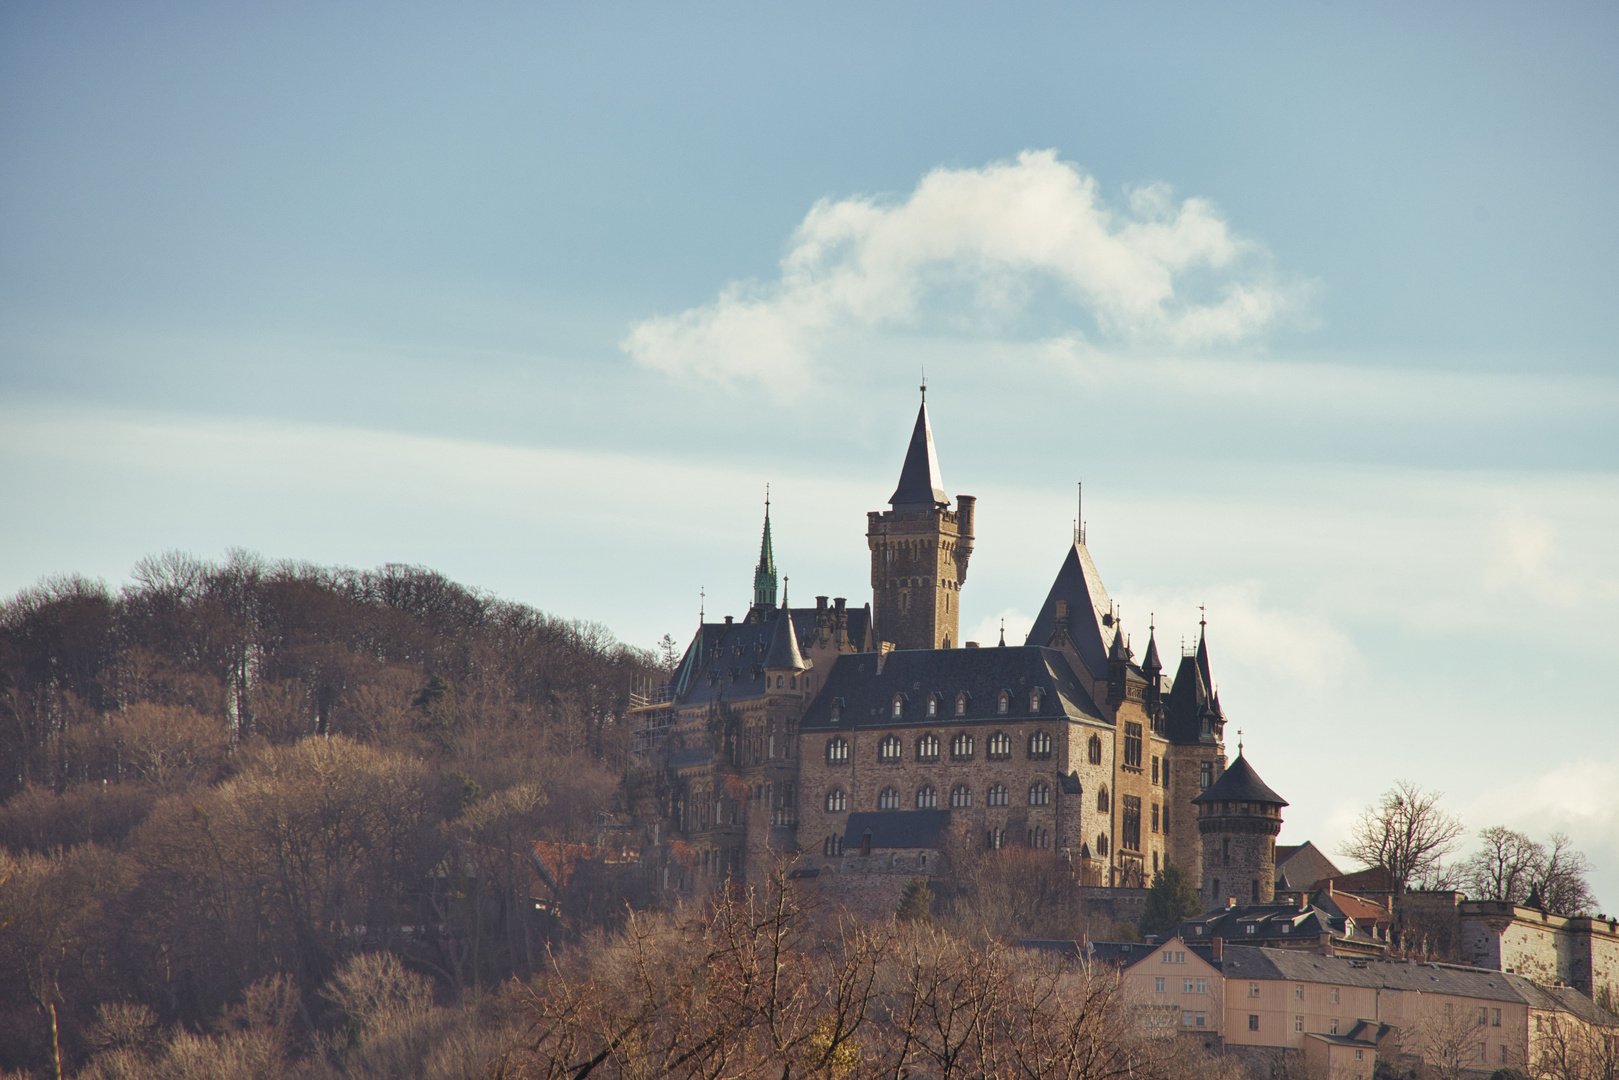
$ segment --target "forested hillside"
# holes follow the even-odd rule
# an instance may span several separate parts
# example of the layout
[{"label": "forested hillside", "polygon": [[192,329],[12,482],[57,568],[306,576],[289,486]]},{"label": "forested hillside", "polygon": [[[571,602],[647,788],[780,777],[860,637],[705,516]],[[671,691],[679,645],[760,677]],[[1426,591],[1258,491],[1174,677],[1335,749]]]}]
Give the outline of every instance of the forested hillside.
[{"label": "forested hillside", "polygon": [[0,605],[0,878],[0,1067],[55,1072],[58,1052],[67,1071],[137,1030],[205,1031],[230,1009],[279,1000],[308,1035],[341,1012],[331,981],[354,955],[389,951],[450,1002],[511,975],[530,976],[549,936],[577,934],[601,911],[622,910],[623,882],[602,882],[558,924],[530,918],[533,840],[591,845],[619,797],[628,686],[657,667],[651,654],[619,644],[602,625],[561,619],[466,588],[424,569],[391,565],[371,572],[268,562],[240,553],[217,565],[175,553],[141,562],[122,591],[79,579],[51,580]]}]

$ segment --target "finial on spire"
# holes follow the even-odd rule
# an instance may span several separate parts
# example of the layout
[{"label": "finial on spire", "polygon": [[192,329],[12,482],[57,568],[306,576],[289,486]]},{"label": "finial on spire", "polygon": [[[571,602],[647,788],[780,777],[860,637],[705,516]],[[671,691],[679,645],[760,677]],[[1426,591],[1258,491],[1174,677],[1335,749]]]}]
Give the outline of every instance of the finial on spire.
[{"label": "finial on spire", "polygon": [[1238,729],[1238,741],[1239,757],[1242,756],[1243,750],[1243,734],[1242,729]]},{"label": "finial on spire", "polygon": [[1149,630],[1150,634],[1155,632],[1155,612],[1150,612],[1149,619]]},{"label": "finial on spire", "polygon": [[925,400],[927,385],[925,370],[925,365],[922,365],[921,370],[921,382],[920,386],[921,396],[925,405]]},{"label": "finial on spire", "polygon": [[1200,616],[1200,622],[1199,620],[1200,629],[1206,627],[1206,606],[1203,604],[1199,604]]},{"label": "finial on spire", "polygon": [[1005,620],[1003,616],[1000,620],[1000,638],[999,643],[1000,647],[1005,647]]},{"label": "finial on spire", "polygon": [[783,575],[782,599],[781,606],[786,609],[789,605],[788,596],[788,585],[791,577]]},{"label": "finial on spire", "polygon": [[706,591],[704,587],[700,587],[700,610],[699,621],[700,627],[705,622],[706,612]]}]

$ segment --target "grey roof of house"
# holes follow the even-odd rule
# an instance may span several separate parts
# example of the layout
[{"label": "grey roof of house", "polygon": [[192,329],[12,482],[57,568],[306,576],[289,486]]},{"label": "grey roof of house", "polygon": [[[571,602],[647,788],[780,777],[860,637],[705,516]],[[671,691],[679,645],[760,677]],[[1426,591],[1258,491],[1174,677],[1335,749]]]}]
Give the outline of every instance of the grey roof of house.
[{"label": "grey roof of house", "polygon": [[1358,927],[1351,934],[1344,919],[1313,905],[1303,909],[1293,904],[1249,904],[1217,909],[1180,923],[1175,932],[1190,943],[1203,944],[1218,936],[1225,941],[1252,944],[1273,940],[1280,942],[1316,939],[1324,933],[1372,944],[1382,945]]},{"label": "grey roof of house", "polygon": [[1221,801],[1242,801],[1266,803],[1278,806],[1290,805],[1265,784],[1240,751],[1239,755],[1210,787],[1192,799],[1192,803],[1209,803]]},{"label": "grey roof of house", "polygon": [[898,486],[889,500],[891,506],[914,505],[948,505],[948,498],[944,489],[925,401],[925,392],[903,464]]},{"label": "grey roof of house", "polygon": [[1276,863],[1276,888],[1300,892],[1311,889],[1321,879],[1338,876],[1341,872],[1311,841],[1300,845],[1277,845],[1275,849]]},{"label": "grey roof of house", "polygon": [[[752,621],[703,623],[694,635],[671,681],[671,693],[674,704],[684,707],[761,697],[768,691],[763,670],[776,631],[777,617],[773,612],[769,617]],[[868,640],[870,624],[869,608],[846,608],[846,627],[849,640],[858,646]],[[800,643],[815,635],[817,608],[791,608],[794,637]]]},{"label": "grey roof of house", "polygon": [[1491,1000],[1520,1002],[1526,999],[1513,984],[1512,977],[1498,971],[1449,965],[1323,955],[1310,951],[1227,945],[1219,967],[1227,978],[1317,983],[1438,993]]},{"label": "grey roof of house", "polygon": [[1083,956],[1091,960],[1126,967],[1155,950],[1156,946],[1137,942],[1084,942],[1068,939],[1022,939],[1017,943],[1022,948],[1055,954],[1067,959],[1077,959]]},{"label": "grey roof of house", "polygon": [[871,831],[873,848],[939,848],[951,816],[949,810],[913,810],[907,811],[856,812],[849,815],[844,839],[845,851],[860,847],[867,831]]},{"label": "grey roof of house", "polygon": [[[886,656],[879,675],[877,653],[846,654],[837,659],[802,719],[800,731],[829,731],[859,728],[1011,723],[1039,719],[1104,722],[1101,713],[1061,653],[1051,649],[1023,647],[893,651]],[[1030,690],[1042,689],[1039,713],[1030,712]],[[938,695],[937,716],[926,717],[927,695]],[[998,713],[999,694],[1004,690],[1010,693],[1008,713]],[[965,715],[957,717],[954,710],[958,693],[967,696]],[[892,717],[894,695],[901,697],[902,716]]]},{"label": "grey roof of house", "polygon": [[1508,975],[1515,989],[1520,992],[1531,1007],[1535,1009],[1568,1011],[1580,1019],[1597,1026],[1614,1027],[1619,1026],[1619,1016],[1607,1012],[1576,988],[1568,986],[1547,986],[1535,983],[1516,975]]},{"label": "grey roof of house", "polygon": [[1107,657],[1118,628],[1112,620],[1112,603],[1085,545],[1076,541],[1070,548],[1026,639],[1027,646],[1045,646],[1050,644],[1056,631],[1056,602],[1063,601],[1066,605],[1067,633],[1091,678],[1099,680],[1108,676]]}]

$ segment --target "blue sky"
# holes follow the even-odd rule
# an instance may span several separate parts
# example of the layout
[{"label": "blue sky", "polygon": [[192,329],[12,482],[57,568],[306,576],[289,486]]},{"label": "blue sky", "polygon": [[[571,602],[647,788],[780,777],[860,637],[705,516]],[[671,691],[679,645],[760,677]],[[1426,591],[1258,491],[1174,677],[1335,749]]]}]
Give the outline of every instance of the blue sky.
[{"label": "blue sky", "polygon": [[73,570],[121,584],[137,557],[170,548],[364,565],[408,561],[565,616],[598,619],[638,645],[691,632],[702,588],[711,614],[746,605],[764,483],[773,483],[778,556],[795,596],[869,597],[862,517],[892,489],[924,365],[946,486],[979,497],[980,541],[961,603],[975,634],[1027,623],[1060,563],[1081,478],[1092,549],[1134,635],[1155,612],[1162,644],[1193,632],[1203,602],[1222,696],[1266,779],[1293,802],[1284,839],[1334,844],[1356,809],[1399,776],[1441,789],[1469,824],[1568,830],[1599,862],[1598,896],[1619,906],[1619,741],[1609,614],[1619,596],[1618,304],[1619,14],[1611,5],[816,5],[813,11],[736,6],[10,4],[0,13],[0,591]]}]

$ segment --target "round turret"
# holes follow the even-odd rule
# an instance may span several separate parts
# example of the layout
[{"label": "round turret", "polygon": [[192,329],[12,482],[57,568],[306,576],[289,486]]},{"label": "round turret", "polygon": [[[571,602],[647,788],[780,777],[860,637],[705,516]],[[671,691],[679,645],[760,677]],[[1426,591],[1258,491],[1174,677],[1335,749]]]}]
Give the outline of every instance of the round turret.
[{"label": "round turret", "polygon": [[1226,906],[1230,903],[1271,903],[1274,898],[1275,866],[1275,838],[1282,826],[1281,808],[1289,804],[1265,784],[1240,752],[1236,759],[1211,786],[1192,800],[1197,809],[1201,848],[1203,895],[1207,910]]}]

